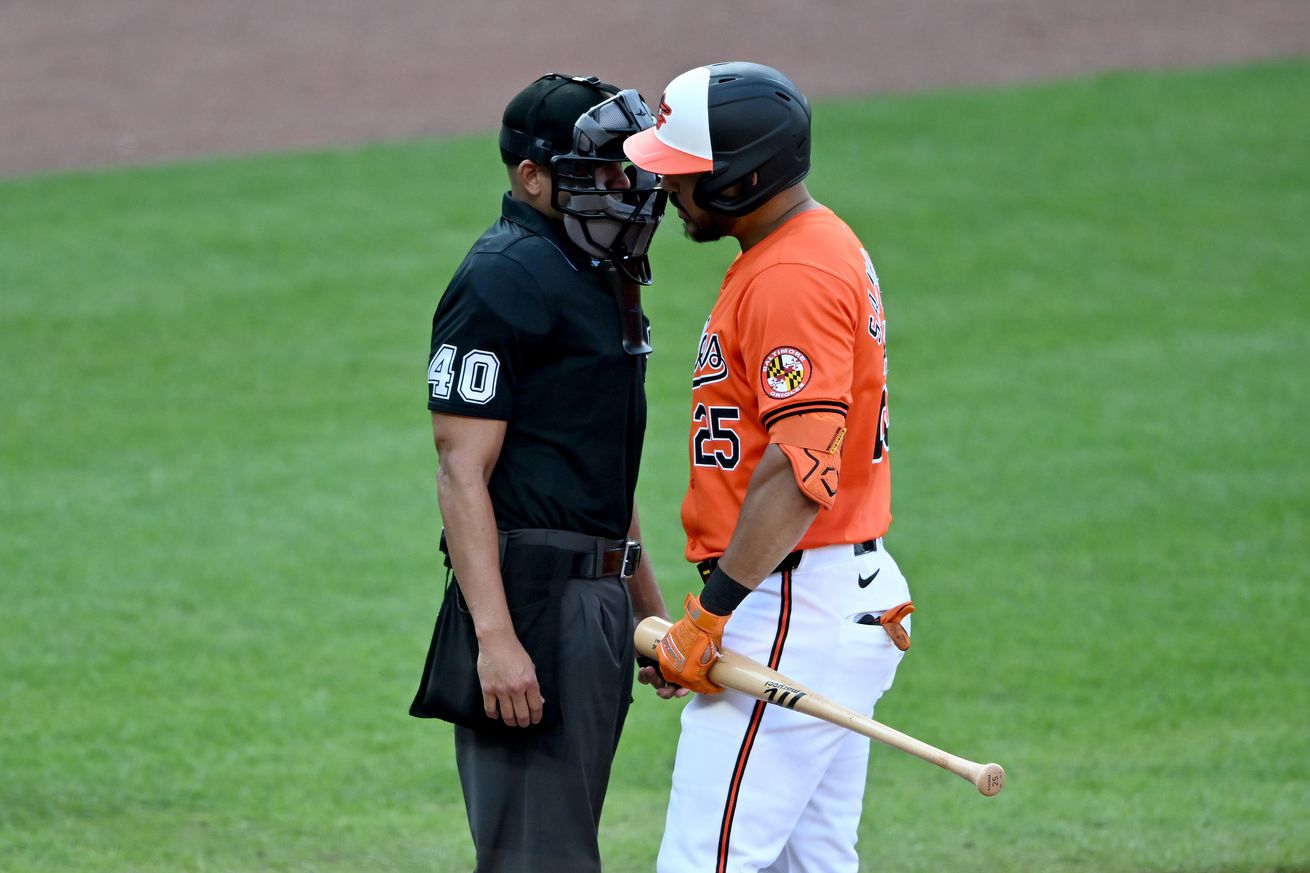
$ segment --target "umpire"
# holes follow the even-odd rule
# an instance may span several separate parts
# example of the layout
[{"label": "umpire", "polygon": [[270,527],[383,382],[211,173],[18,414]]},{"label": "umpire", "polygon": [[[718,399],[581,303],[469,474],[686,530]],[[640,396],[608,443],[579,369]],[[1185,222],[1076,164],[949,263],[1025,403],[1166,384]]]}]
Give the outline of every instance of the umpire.
[{"label": "umpire", "polygon": [[412,715],[453,721],[457,764],[480,873],[511,871],[599,871],[598,827],[612,762],[632,695],[634,619],[668,615],[650,566],[641,562],[635,495],[646,414],[644,387],[648,328],[638,306],[637,284],[650,281],[645,252],[665,205],[655,177],[623,163],[622,140],[653,123],[640,96],[590,78],[550,74],[533,82],[511,100],[504,113],[499,148],[511,183],[499,219],[477,240],[454,275],[433,316],[427,393],[438,463],[437,487],[447,565],[453,569]]}]

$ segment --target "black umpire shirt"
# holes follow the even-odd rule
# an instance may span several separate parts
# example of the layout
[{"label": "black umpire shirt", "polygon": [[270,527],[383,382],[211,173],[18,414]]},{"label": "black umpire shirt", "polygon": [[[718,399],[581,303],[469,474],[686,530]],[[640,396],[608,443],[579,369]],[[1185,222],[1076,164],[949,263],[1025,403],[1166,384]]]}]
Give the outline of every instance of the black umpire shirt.
[{"label": "black umpire shirt", "polygon": [[644,387],[645,358],[626,354],[622,347],[618,304],[588,257],[567,240],[562,227],[529,205],[504,195],[501,217],[474,245],[452,278],[433,316],[428,376],[428,408],[434,412],[506,420],[506,437],[488,486],[499,529],[551,528],[610,538],[625,537],[631,516],[646,418]]}]

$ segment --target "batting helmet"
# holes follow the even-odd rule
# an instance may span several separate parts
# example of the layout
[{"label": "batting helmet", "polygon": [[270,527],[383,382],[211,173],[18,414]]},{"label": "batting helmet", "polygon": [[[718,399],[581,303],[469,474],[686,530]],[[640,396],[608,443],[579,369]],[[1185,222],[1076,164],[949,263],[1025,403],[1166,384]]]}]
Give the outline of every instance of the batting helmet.
[{"label": "batting helmet", "polygon": [[781,191],[802,181],[809,172],[811,110],[805,97],[785,75],[770,66],[746,62],[724,62],[696,68],[676,77],[668,86],[661,101],[654,127],[625,141],[624,150],[633,163],[658,174],[704,173],[693,190],[693,201],[703,209],[734,217],[750,212]]}]

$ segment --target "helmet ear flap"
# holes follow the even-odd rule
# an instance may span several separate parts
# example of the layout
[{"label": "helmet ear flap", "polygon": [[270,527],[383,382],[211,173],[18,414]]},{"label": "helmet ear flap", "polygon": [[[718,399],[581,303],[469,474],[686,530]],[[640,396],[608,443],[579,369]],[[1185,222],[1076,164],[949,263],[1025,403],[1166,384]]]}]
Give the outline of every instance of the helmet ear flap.
[{"label": "helmet ear flap", "polygon": [[692,192],[692,200],[703,210],[733,217],[749,212],[754,206],[742,208],[740,204],[753,202],[753,195],[759,187],[759,172],[753,170],[743,178],[733,178],[724,173],[715,172],[707,173],[698,180]]}]

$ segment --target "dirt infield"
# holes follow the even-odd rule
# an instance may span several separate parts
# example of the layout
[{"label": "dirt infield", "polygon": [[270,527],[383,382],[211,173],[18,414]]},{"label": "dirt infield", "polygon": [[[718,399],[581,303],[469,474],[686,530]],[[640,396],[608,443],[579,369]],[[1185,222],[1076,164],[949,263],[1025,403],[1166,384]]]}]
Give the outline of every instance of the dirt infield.
[{"label": "dirt infield", "polygon": [[567,0],[532,5],[524,0],[207,0],[0,0],[0,175],[26,174],[64,168],[148,162],[201,155],[299,148],[494,129],[507,96],[544,71],[586,72],[654,95],[672,75],[698,63],[739,58],[769,63],[789,73],[811,97],[1048,78],[1106,69],[1188,66],[1310,53],[1310,4],[1302,0],[781,0],[616,0],[607,4]]}]

